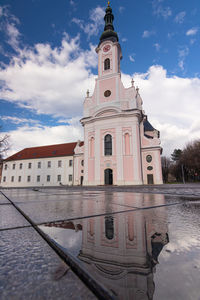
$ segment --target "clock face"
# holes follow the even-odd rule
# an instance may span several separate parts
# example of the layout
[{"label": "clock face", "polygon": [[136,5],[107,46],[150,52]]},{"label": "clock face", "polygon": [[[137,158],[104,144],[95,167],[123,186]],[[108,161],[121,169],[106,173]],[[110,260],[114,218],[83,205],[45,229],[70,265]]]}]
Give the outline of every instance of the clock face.
[{"label": "clock face", "polygon": [[109,45],[105,45],[103,48],[104,53],[105,52],[108,52],[110,50],[111,46]]}]

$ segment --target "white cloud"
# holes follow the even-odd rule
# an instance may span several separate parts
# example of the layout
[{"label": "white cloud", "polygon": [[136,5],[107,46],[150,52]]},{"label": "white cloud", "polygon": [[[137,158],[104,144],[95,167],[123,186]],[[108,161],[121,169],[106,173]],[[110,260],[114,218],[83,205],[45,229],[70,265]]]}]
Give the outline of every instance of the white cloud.
[{"label": "white cloud", "polygon": [[173,32],[167,34],[168,39],[171,39],[174,35],[175,37],[175,33]]},{"label": "white cloud", "polygon": [[187,46],[183,46],[179,48],[178,53],[178,58],[179,56],[178,60],[178,64],[181,70],[183,71],[184,69],[184,67],[186,56],[188,56],[189,52],[189,48]]},{"label": "white cloud", "polygon": [[101,31],[102,27],[103,23],[104,25],[104,18],[105,12],[103,8],[99,6],[98,6],[90,11],[90,15],[89,17],[90,21],[89,23],[77,18],[73,18],[72,21],[75,23],[87,34],[88,38],[88,40],[91,36],[95,35],[98,35],[100,29]]},{"label": "white cloud", "polygon": [[165,6],[165,7],[161,4],[165,1],[163,0],[153,0],[152,3],[153,10],[153,14],[163,18],[166,19],[172,15],[172,11],[170,7],[169,6]]},{"label": "white cloud", "polygon": [[186,33],[187,37],[188,36],[196,35],[198,31],[198,28],[193,28],[189,29]]},{"label": "white cloud", "polygon": [[76,115],[81,115],[82,109],[81,105],[87,89],[93,90],[94,84],[94,76],[91,72],[91,68],[97,66],[97,57],[95,51],[95,46],[91,45],[89,50],[83,51],[79,45],[79,37],[70,40],[66,34],[63,39],[60,47],[53,48],[48,44],[37,44],[32,48],[28,48],[20,49],[20,54],[13,57],[9,65],[4,68],[0,68],[0,81],[1,79],[0,94],[1,98],[27,108],[32,109],[38,113],[51,114],[61,116],[70,117]]},{"label": "white cloud", "polygon": [[155,47],[156,51],[159,51],[161,47],[159,43],[155,43],[153,46]]},{"label": "white cloud", "polygon": [[191,39],[190,42],[191,46],[192,45],[196,42],[196,39]]},{"label": "white cloud", "polygon": [[129,58],[131,62],[135,62],[135,58],[133,57],[136,55],[132,54],[134,55],[129,55]]},{"label": "white cloud", "polygon": [[74,117],[70,119],[62,119],[58,120],[58,123],[62,123],[70,125],[72,125],[76,126],[74,125],[79,126],[80,124],[80,122],[81,116],[77,116],[75,117]]},{"label": "white cloud", "polygon": [[9,156],[25,148],[30,147],[47,145],[65,143],[70,142],[74,142],[78,140],[83,140],[83,134],[81,125],[61,125],[52,127],[46,126],[28,126],[20,127],[15,130],[9,132],[11,149],[7,151],[7,155]]},{"label": "white cloud", "polygon": [[122,42],[126,42],[127,40],[127,38],[122,38],[121,40]]},{"label": "white cloud", "polygon": [[7,35],[6,40],[9,45],[16,51],[18,51],[19,44],[20,34],[17,28],[17,25],[20,23],[18,18],[11,14],[8,8],[8,6],[0,6],[0,31]]},{"label": "white cloud", "polygon": [[119,12],[122,13],[125,9],[125,7],[121,6],[119,8]]},{"label": "white cloud", "polygon": [[147,73],[137,74],[133,74],[133,76],[122,74],[122,79],[126,87],[131,86],[131,78],[134,77],[135,85],[140,87],[140,93],[144,103],[143,106],[148,116],[149,120],[156,129],[160,130],[162,146],[164,150],[164,155],[170,155],[173,151],[174,148],[183,148],[188,141],[199,138],[200,136],[199,108],[200,88],[200,78],[183,78],[175,76],[168,77],[166,70],[161,66],[151,66]]},{"label": "white cloud", "polygon": [[74,6],[75,5],[75,1],[71,0],[70,1],[70,5]]},{"label": "white cloud", "polygon": [[[143,106],[148,116],[149,120],[156,129],[160,130],[162,146],[164,150],[164,155],[170,155],[174,148],[183,148],[188,141],[199,138],[200,134],[199,108],[200,88],[200,78],[183,78],[175,76],[168,76],[166,70],[161,66],[152,66],[146,73],[129,75],[127,74],[122,74],[122,81],[126,87],[131,87],[131,78],[134,77],[135,85],[140,87],[140,93],[144,103]],[[66,123],[67,125],[60,125],[51,127],[34,125],[21,127],[13,131],[9,132],[13,146],[12,150],[9,155],[25,147],[29,147],[39,145],[62,143],[79,140],[83,138],[82,129],[77,115],[71,119],[60,119],[60,123]],[[82,101],[78,104],[82,109]]]},{"label": "white cloud", "polygon": [[16,124],[20,124],[24,123],[29,124],[37,124],[40,122],[37,120],[31,119],[21,118],[10,116],[1,116],[0,119],[4,121],[9,121],[11,123]]},{"label": "white cloud", "polygon": [[12,24],[7,24],[7,30],[8,38],[9,36],[8,42],[12,48],[16,50],[17,51],[18,51],[19,43],[20,34],[18,30],[15,25],[11,23]]},{"label": "white cloud", "polygon": [[151,31],[145,30],[143,33],[142,37],[145,38],[147,38],[153,35],[155,35],[155,31]]},{"label": "white cloud", "polygon": [[181,24],[185,21],[184,20],[186,13],[187,12],[183,11],[179,13],[175,16],[174,22],[175,21],[177,23]]}]

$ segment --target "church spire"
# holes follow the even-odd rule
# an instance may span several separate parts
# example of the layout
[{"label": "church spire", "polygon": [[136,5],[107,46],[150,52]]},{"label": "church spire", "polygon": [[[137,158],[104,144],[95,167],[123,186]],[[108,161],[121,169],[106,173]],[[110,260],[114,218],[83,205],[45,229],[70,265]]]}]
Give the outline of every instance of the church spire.
[{"label": "church spire", "polygon": [[118,41],[118,36],[116,32],[115,33],[113,24],[114,16],[112,13],[112,8],[110,6],[110,1],[108,1],[108,5],[105,12],[106,12],[105,16],[104,17],[105,24],[104,28],[104,32],[102,34],[100,38],[100,45],[103,41],[107,40],[110,40],[114,42]]}]

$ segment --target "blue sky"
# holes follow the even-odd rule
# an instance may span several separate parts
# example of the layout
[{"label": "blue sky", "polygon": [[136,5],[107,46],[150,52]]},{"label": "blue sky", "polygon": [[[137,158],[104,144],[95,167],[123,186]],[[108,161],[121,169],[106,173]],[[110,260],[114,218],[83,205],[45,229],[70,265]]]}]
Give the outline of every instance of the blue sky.
[{"label": "blue sky", "polygon": [[[94,79],[97,73],[97,56],[95,52],[104,23],[103,19],[106,1],[74,0],[35,0],[5,1],[0,2],[0,124],[4,132],[10,135],[11,149],[7,152],[7,156],[25,147],[73,141],[83,138],[83,132],[79,123],[82,113],[82,106],[87,88],[94,90]],[[200,97],[200,28],[199,24],[200,8],[199,0],[184,0],[180,1],[162,0],[146,1],[114,0],[110,2],[115,17],[114,24],[115,29],[118,33],[123,55],[121,63],[122,79],[125,86],[129,87],[132,76],[140,89],[144,109],[153,125],[161,132],[161,137],[164,154],[168,155],[177,147],[183,147],[189,141],[200,137],[199,105]]]}]

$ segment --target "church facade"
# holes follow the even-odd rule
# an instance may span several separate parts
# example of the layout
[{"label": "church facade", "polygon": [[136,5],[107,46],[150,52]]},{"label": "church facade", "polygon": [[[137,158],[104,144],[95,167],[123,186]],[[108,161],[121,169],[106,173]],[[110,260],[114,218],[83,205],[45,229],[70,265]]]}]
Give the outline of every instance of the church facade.
[{"label": "church facade", "polygon": [[159,132],[151,126],[147,119],[142,106],[143,102],[139,93],[139,89],[135,88],[133,79],[129,88],[125,88],[121,80],[120,61],[122,58],[122,53],[117,34],[114,30],[113,23],[114,18],[111,7],[108,5],[104,19],[105,23],[104,31],[101,36],[99,44],[96,50],[98,57],[98,76],[93,94],[90,96],[88,91],[84,102],[83,117],[81,121],[84,128],[84,146],[75,148],[75,180],[74,184],[80,184],[80,176],[79,169],[80,161],[84,160],[84,185],[102,185],[106,184],[123,185],[158,184],[162,184],[161,160],[160,155],[162,150],[160,146]]},{"label": "church facade", "polygon": [[1,186],[5,187],[75,185],[95,186],[98,185],[130,185],[153,184],[162,184],[161,157],[160,157],[162,149],[160,145],[159,131],[153,128],[143,110],[143,102],[138,88],[135,88],[133,79],[129,88],[125,88],[121,80],[120,62],[122,58],[122,52],[117,34],[114,30],[113,23],[114,18],[111,7],[108,5],[104,19],[105,23],[104,31],[101,36],[99,44],[96,50],[98,57],[98,76],[95,83],[95,87],[92,95],[90,96],[88,91],[84,101],[83,116],[81,123],[84,129],[84,142],[71,143],[67,144],[36,147],[34,148],[27,148],[7,158],[3,164]]}]

